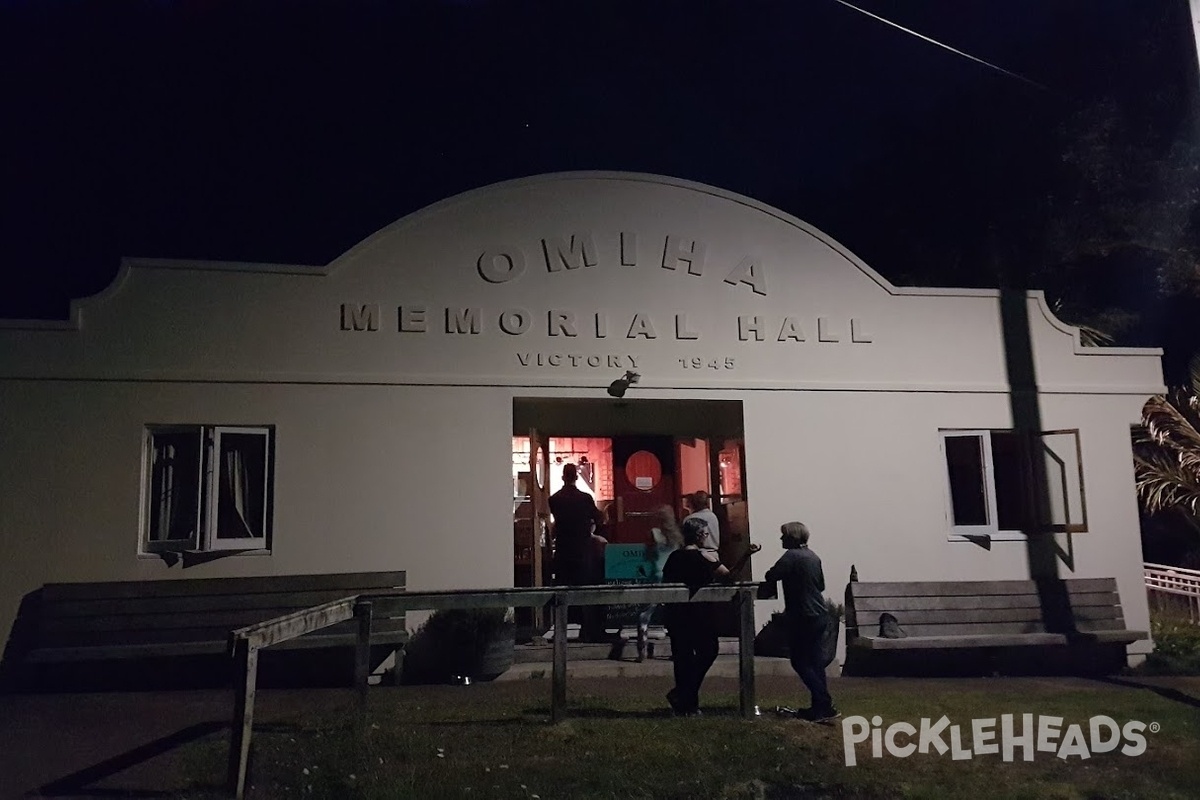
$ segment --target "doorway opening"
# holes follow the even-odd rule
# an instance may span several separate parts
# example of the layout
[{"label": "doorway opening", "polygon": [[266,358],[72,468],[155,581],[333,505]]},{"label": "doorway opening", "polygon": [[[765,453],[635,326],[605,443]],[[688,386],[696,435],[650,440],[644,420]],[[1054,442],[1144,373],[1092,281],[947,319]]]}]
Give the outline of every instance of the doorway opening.
[{"label": "doorway opening", "polygon": [[[677,522],[696,509],[695,493],[704,492],[719,523],[719,557],[727,566],[738,562],[750,546],[742,406],[741,401],[515,398],[513,410],[512,463],[515,586],[541,586],[554,584],[554,542],[549,497],[563,487],[562,472],[566,463],[574,464],[578,472],[577,488],[591,495],[605,518],[601,534],[609,541],[596,556],[604,570],[597,569],[598,580],[609,583],[632,583],[658,580],[654,568],[648,568],[645,547],[662,521],[663,508],[669,508]],[[608,626],[619,625],[633,610],[610,609]],[[536,630],[544,630],[547,621],[536,617],[525,621]],[[748,564],[735,575],[736,580],[750,580]],[[737,625],[732,616],[722,629]]]}]

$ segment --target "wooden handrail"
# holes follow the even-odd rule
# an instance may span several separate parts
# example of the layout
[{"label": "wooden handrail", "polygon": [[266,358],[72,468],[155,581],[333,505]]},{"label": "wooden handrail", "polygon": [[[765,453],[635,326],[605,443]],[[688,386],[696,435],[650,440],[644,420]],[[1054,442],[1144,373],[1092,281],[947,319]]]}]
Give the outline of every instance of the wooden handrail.
[{"label": "wooden handrail", "polygon": [[739,603],[739,704],[742,717],[751,718],[755,716],[753,654],[754,626],[754,604],[758,583],[712,584],[692,592],[683,584],[640,584],[504,588],[480,590],[415,591],[389,590],[350,596],[234,630],[230,633],[229,650],[236,662],[237,678],[228,767],[228,789],[239,800],[244,796],[252,728],[257,672],[258,650],[355,618],[360,620],[355,650],[355,682],[363,700],[366,693],[372,617],[414,610],[528,607],[548,607],[553,611],[554,637],[551,697],[551,721],[558,722],[565,716],[566,698],[567,610],[570,605],[646,605],[662,603],[719,602],[733,600]]},{"label": "wooden handrail", "polygon": [[261,648],[299,637],[305,634],[352,619],[354,606],[359,598],[358,594],[306,609],[290,613],[235,630],[230,635],[230,651],[233,652],[236,640],[247,639],[254,648]]}]

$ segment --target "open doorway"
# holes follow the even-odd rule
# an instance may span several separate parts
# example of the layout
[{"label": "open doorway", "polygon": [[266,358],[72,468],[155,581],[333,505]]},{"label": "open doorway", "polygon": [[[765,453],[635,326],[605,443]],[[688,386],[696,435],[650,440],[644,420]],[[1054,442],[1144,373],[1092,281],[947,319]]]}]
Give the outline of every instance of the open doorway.
[{"label": "open doorway", "polygon": [[[605,518],[604,581],[614,583],[640,582],[657,579],[653,570],[647,571],[639,555],[666,505],[679,521],[694,509],[688,498],[698,491],[708,494],[720,527],[720,561],[735,564],[750,546],[741,402],[735,401],[515,398],[512,446],[514,549],[514,586],[552,585],[554,559],[549,497],[562,487],[562,468],[571,462],[580,473],[577,488],[592,495]],[[546,620],[532,619],[533,628],[544,628]],[[735,577],[749,580],[748,565]]]}]

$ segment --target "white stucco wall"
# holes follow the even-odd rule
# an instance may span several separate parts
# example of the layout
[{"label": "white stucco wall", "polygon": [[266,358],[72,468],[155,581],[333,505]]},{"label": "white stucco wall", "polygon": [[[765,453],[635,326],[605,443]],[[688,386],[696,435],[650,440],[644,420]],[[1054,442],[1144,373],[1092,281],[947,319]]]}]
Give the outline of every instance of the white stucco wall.
[{"label": "white stucco wall", "polygon": [[[752,481],[751,526],[764,546],[758,566],[769,565],[779,554],[778,525],[792,518],[806,522],[813,533],[812,548],[822,556],[830,594],[840,600],[853,563],[861,580],[983,580],[1028,577],[1028,553],[1025,541],[993,541],[989,550],[968,541],[951,541],[944,482],[945,466],[938,435],[939,428],[1008,428],[1012,418],[1005,395],[834,393],[756,393],[746,401],[747,469]],[[1083,454],[1089,530],[1085,533],[1054,535],[1075,561],[1059,561],[1061,577],[1117,577],[1127,623],[1145,629],[1148,612],[1141,568],[1141,548],[1128,427],[1140,416],[1140,402],[1133,398],[1057,396],[1043,402],[1045,428],[1079,428]],[[1141,652],[1146,643],[1137,643],[1130,651]]]},{"label": "white stucco wall", "polygon": [[[508,391],[481,388],[465,392],[436,387],[249,385],[219,385],[99,383],[36,383],[5,384],[2,391],[0,482],[5,488],[2,537],[5,579],[0,582],[0,605],[5,632],[21,596],[47,582],[407,570],[410,587],[429,589],[512,584],[511,522],[496,512],[511,508],[511,400]],[[229,556],[190,567],[169,567],[156,555],[139,555],[144,425],[178,423],[275,424],[275,506],[272,553]]]},{"label": "white stucco wall", "polygon": [[[412,589],[508,585],[512,579],[510,448],[513,397],[603,397],[607,383],[632,366],[643,376],[628,398],[740,400],[743,404],[751,535],[764,544],[756,575],[778,556],[777,526],[790,518],[809,522],[835,598],[853,562],[863,580],[1027,576],[1023,542],[950,543],[938,428],[1004,428],[1012,425],[996,292],[896,289],[821,232],[759,203],[708,187],[651,176],[588,173],[548,176],[498,185],[450,199],[388,227],[325,268],[130,261],[108,291],[78,303],[71,324],[0,324],[0,570],[0,633],[6,633],[21,596],[46,582],[406,569]],[[1073,560],[1062,574],[1117,577],[1129,625],[1145,628],[1146,611],[1128,432],[1147,396],[1163,389],[1159,351],[1081,349],[1076,332],[1054,319],[1037,293],[1027,300],[1044,427],[1080,429],[1090,531],[1068,537]],[[229,556],[185,568],[139,553],[144,431],[147,424],[274,424],[276,433],[274,534],[271,553]],[[446,309],[478,309],[478,333],[447,333]],[[576,269],[566,269],[555,248],[574,236],[595,246],[575,251]],[[504,332],[499,317],[516,308],[529,312],[528,331]],[[376,330],[355,330],[350,314],[375,307]],[[521,276],[505,281],[508,261],[525,264]],[[744,327],[758,317],[763,341]],[[663,253],[692,250],[688,263]],[[781,329],[805,340],[780,340]]]}]

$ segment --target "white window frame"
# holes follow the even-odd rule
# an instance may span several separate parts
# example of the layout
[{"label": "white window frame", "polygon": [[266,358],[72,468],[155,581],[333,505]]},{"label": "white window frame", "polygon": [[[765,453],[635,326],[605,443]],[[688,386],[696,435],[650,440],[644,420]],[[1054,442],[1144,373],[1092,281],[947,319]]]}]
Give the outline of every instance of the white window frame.
[{"label": "white window frame", "polygon": [[[150,554],[169,552],[270,552],[273,513],[274,449],[274,426],[169,425],[146,425],[144,436],[142,481],[143,493],[140,552]],[[196,497],[196,528],[189,539],[150,540],[156,518],[155,499],[152,491],[155,474],[155,437],[159,434],[193,433],[199,438]],[[229,434],[260,436],[264,441],[264,465],[262,486],[251,487],[262,491],[262,516],[258,521],[263,535],[258,537],[232,538],[218,538],[215,522],[218,518],[220,499],[219,487],[221,442],[222,436]]]},{"label": "white window frame", "polygon": [[[168,552],[184,550],[195,550],[199,548],[199,534],[201,526],[201,510],[203,502],[203,479],[205,444],[202,426],[189,425],[156,425],[147,427],[144,435],[142,484],[144,496],[141,532],[141,552],[148,553]],[[151,540],[154,522],[158,517],[155,507],[160,501],[153,491],[156,474],[156,458],[155,437],[164,434],[191,434],[196,439],[196,491],[193,501],[196,513],[196,523],[189,538],[179,539]]]},{"label": "white window frame", "polygon": [[[944,505],[949,541],[1025,541],[1027,532],[1019,530],[1000,530],[998,520],[998,503],[995,482],[995,466],[991,441],[993,433],[1013,433],[1012,429],[940,429],[939,437],[944,494]],[[1083,473],[1082,448],[1078,429],[1057,429],[1033,434],[1026,455],[1032,458],[1035,452],[1039,455],[1046,453],[1060,466],[1062,497],[1056,499],[1069,518],[1062,522],[1049,521],[1050,511],[1043,508],[1033,509],[1035,496],[1033,483],[1035,472],[1029,459],[1021,466],[1025,482],[1022,501],[1031,511],[1033,519],[1039,520],[1036,533],[1078,533],[1087,531],[1087,507]],[[976,436],[981,450],[987,521],[981,525],[956,525],[954,518],[953,491],[949,469],[946,439]],[[1077,471],[1074,482],[1068,479],[1068,465],[1044,444],[1049,436],[1065,436],[1074,437],[1074,455]],[[1078,499],[1072,503],[1072,487],[1077,493]],[[1071,512],[1077,512],[1077,521],[1070,520]]]},{"label": "white window frame", "polygon": [[[1044,520],[1041,525],[1042,532],[1069,533],[1088,532],[1086,490],[1084,482],[1081,437],[1078,429],[1045,430],[1034,435],[1034,442],[1038,447],[1038,453],[1048,455],[1059,468],[1061,497],[1045,499],[1051,501],[1058,500],[1060,505],[1053,509],[1043,509],[1038,515]],[[1074,441],[1066,446],[1077,467],[1073,472],[1070,465],[1058,455],[1065,450],[1057,451],[1047,445],[1049,437],[1064,436],[1072,437]],[[1065,516],[1063,522],[1055,522],[1049,517],[1060,509]]]},{"label": "white window frame", "polygon": [[[973,538],[984,537],[994,539],[1006,537],[1017,538],[1022,535],[1018,532],[1006,532],[1002,535],[998,527],[997,501],[994,478],[994,466],[991,443],[991,429],[944,429],[939,431],[939,439],[944,492],[946,521],[951,532],[950,537],[951,541],[967,541]],[[984,489],[986,499],[985,512],[988,520],[982,525],[957,525],[954,518],[953,489],[949,469],[946,440],[950,438],[960,438],[975,437],[980,447]]]},{"label": "white window frame", "polygon": [[[215,426],[208,429],[209,433],[207,445],[209,456],[204,484],[207,488],[207,509],[204,528],[205,549],[210,551],[223,550],[267,550],[267,533],[269,529],[270,487],[272,459],[271,432],[268,428],[239,426]],[[216,527],[213,521],[217,519],[220,494],[217,485],[220,473],[219,455],[221,451],[222,435],[237,434],[258,436],[264,440],[264,461],[262,493],[262,515],[259,522],[263,537],[218,539]]]}]

